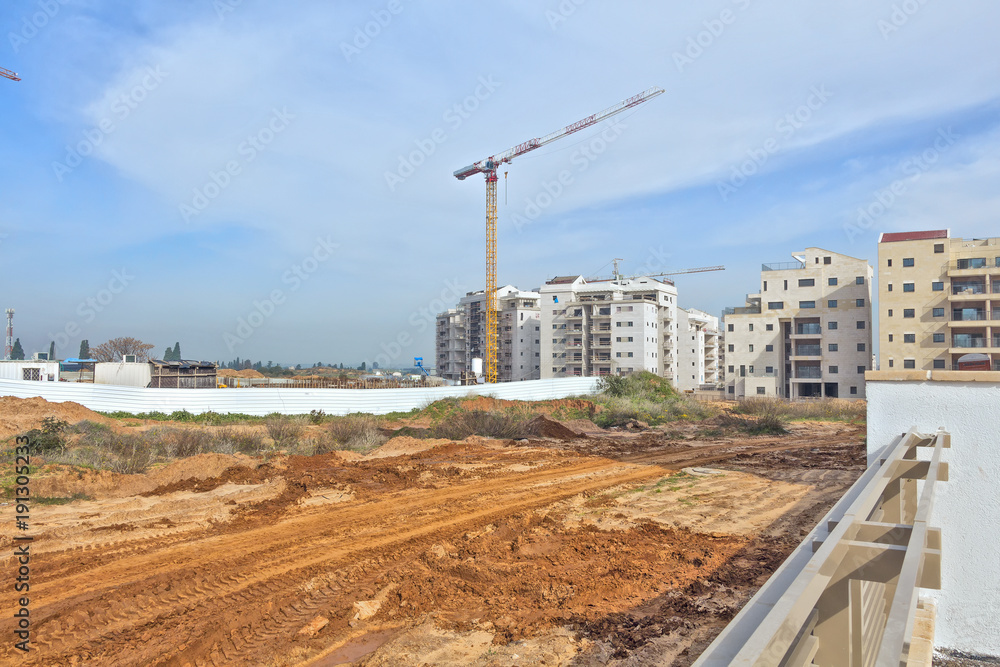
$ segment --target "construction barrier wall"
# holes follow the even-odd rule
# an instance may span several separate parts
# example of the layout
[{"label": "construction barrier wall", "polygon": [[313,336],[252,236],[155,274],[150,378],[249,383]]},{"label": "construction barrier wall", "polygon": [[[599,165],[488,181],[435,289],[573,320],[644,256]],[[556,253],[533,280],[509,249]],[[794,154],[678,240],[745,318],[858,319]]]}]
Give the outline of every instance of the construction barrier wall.
[{"label": "construction barrier wall", "polygon": [[487,395],[502,399],[519,400],[548,400],[595,393],[598,378],[581,377],[548,379],[486,385],[383,389],[235,388],[221,389],[181,389],[147,388],[63,382],[34,382],[14,380],[0,380],[0,395],[23,398],[40,397],[53,402],[75,402],[95,411],[110,412],[122,411],[131,413],[188,411],[197,414],[210,411],[218,413],[240,413],[259,416],[275,413],[290,414],[306,414],[313,410],[321,410],[330,415],[341,415],[359,412],[379,414],[420,408],[441,398]]}]

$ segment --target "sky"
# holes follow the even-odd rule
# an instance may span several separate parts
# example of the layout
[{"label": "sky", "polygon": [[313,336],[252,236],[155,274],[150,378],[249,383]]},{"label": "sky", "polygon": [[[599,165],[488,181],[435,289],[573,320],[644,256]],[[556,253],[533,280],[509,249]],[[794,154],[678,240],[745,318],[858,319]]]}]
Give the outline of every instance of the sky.
[{"label": "sky", "polygon": [[626,275],[724,264],[726,271],[676,276],[680,305],[717,313],[759,289],[761,263],[791,261],[792,253],[815,246],[876,262],[879,232],[947,228],[960,237],[1000,236],[1000,50],[995,46],[1000,5],[986,0],[844,0],[835,4],[741,0],[647,3],[586,0],[416,3],[404,0],[343,2],[12,0],[0,20],[0,65],[18,73],[22,82],[0,79],[0,307],[16,309],[15,331],[28,355],[56,343],[59,358],[76,356],[81,338],[93,344],[130,335],[155,345],[155,354],[180,341],[184,358],[228,361],[237,357],[288,364],[339,363],[409,366],[415,356],[434,359],[433,316],[485,284],[485,184],[480,176],[458,182],[453,171],[589,115],[654,86],[664,93],[595,127],[562,139],[505,165],[499,184],[499,282],[533,290],[555,275],[608,276],[617,256]]}]

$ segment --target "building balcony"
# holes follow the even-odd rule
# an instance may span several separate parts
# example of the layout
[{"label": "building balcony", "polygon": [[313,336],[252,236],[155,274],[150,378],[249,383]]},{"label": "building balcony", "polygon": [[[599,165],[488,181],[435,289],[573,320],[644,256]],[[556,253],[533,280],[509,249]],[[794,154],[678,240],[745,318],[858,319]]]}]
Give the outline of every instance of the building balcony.
[{"label": "building balcony", "polygon": [[796,380],[811,380],[822,379],[822,368],[818,366],[811,366],[807,367],[801,367],[793,370],[793,376],[789,379]]},{"label": "building balcony", "polygon": [[761,270],[765,272],[789,270],[798,270],[806,268],[804,262],[778,262],[776,263],[770,263],[762,264]]},{"label": "building balcony", "polygon": [[602,339],[591,343],[591,347],[596,348],[608,348],[612,347],[612,343],[610,339]]},{"label": "building balcony", "polygon": [[610,355],[595,355],[590,357],[591,363],[609,363],[613,360]]},{"label": "building balcony", "polygon": [[822,355],[822,345],[797,345],[792,356],[801,357],[817,357]]},{"label": "building balcony", "polygon": [[822,334],[822,327],[821,323],[799,323],[795,328],[791,335],[794,336],[804,336],[808,335],[815,336]]},{"label": "building balcony", "polygon": [[568,311],[565,316],[567,320],[582,320],[584,316],[582,310],[578,310],[576,311]]},{"label": "building balcony", "polygon": [[589,333],[609,333],[612,331],[612,327],[608,324],[609,325],[598,324],[600,325],[592,326],[588,329]]}]

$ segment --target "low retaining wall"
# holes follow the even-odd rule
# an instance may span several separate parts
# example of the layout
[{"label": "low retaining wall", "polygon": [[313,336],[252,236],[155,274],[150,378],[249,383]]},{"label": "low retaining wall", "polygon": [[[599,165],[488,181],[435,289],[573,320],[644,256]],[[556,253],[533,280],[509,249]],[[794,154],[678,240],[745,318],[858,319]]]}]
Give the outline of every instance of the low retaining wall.
[{"label": "low retaining wall", "polygon": [[418,408],[439,399],[475,395],[486,395],[509,400],[548,400],[595,393],[598,378],[559,378],[487,385],[365,390],[343,389],[270,388],[188,389],[159,389],[90,384],[0,380],[0,395],[23,398],[40,397],[53,402],[76,402],[92,410],[106,412],[120,411],[137,413],[157,411],[167,413],[184,410],[197,414],[206,412],[237,413],[260,416],[273,413],[304,414],[314,410],[322,410],[329,415],[341,415],[359,412],[381,414]]}]

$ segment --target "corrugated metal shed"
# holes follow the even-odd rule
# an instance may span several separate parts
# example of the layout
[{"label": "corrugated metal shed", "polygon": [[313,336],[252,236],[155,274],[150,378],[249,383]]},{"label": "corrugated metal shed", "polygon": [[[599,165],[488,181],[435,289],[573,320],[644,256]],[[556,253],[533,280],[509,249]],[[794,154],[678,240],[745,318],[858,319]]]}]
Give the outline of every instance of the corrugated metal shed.
[{"label": "corrugated metal shed", "polygon": [[59,361],[9,360],[0,360],[0,379],[13,380],[57,380],[59,373]]},{"label": "corrugated metal shed", "polygon": [[490,395],[500,399],[523,400],[545,400],[594,393],[599,378],[557,378],[490,385],[357,390],[343,389],[260,388],[256,389],[183,389],[143,388],[93,384],[28,382],[13,380],[0,380],[0,395],[28,398],[38,396],[54,402],[74,401],[96,411],[122,411],[134,413],[157,411],[168,413],[182,409],[197,414],[210,411],[221,413],[239,413],[262,416],[272,413],[305,414],[313,410],[322,410],[328,414],[339,415],[361,412],[380,414],[396,411],[408,411],[442,398],[475,395]]}]

